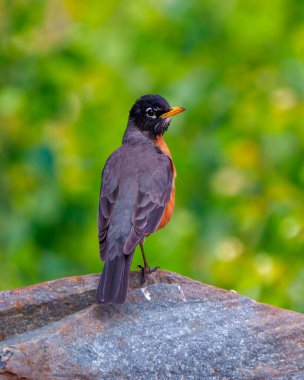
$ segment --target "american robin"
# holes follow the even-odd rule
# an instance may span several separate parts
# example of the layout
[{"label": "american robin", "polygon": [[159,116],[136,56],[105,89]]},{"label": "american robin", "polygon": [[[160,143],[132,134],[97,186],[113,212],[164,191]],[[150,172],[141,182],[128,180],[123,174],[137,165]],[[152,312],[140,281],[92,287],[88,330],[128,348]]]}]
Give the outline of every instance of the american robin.
[{"label": "american robin", "polygon": [[144,95],[135,102],[130,111],[126,130],[123,137],[122,145],[109,156],[102,173],[102,183],[100,193],[98,231],[100,254],[101,259],[105,262],[97,292],[97,302],[102,303],[113,303],[120,304],[125,302],[127,293],[130,268],[132,259],[136,246],[140,245],[144,263],[142,270],[144,281],[146,276],[158,268],[149,268],[144,252],[143,244],[146,237],[164,226],[169,222],[174,208],[175,192],[174,182],[176,173],[169,149],[162,136],[167,130],[170,123],[171,117],[185,110],[183,107],[171,107],[167,101],[159,95]]}]

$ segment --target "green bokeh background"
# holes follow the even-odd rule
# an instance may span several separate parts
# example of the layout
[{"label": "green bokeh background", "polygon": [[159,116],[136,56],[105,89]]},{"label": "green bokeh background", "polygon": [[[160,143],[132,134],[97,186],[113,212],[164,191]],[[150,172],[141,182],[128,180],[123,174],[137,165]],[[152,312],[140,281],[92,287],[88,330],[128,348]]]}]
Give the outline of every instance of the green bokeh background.
[{"label": "green bokeh background", "polygon": [[[156,265],[226,289],[232,289],[261,301],[304,312],[304,124],[304,2],[300,0],[279,0],[264,2],[253,0],[154,0],[140,2],[133,0],[108,2],[68,0],[0,0],[0,256],[1,262],[0,289],[8,289],[54,278],[100,271],[97,238],[97,210],[101,170],[108,155],[119,146],[126,125],[128,112],[135,99],[146,93],[158,93],[167,98],[171,105],[187,107],[187,111],[174,119],[166,136],[178,172],[176,208],[170,226],[146,240],[146,250],[151,267]],[[138,251],[133,261],[133,268],[142,261]]]}]

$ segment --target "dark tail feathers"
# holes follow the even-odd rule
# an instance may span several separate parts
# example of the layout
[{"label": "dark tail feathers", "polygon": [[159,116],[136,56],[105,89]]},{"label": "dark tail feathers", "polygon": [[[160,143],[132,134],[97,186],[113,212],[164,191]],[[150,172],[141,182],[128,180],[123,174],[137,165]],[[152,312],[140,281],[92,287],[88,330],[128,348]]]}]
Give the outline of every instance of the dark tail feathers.
[{"label": "dark tail feathers", "polygon": [[130,268],[133,255],[133,253],[128,255],[123,254],[115,257],[113,259],[107,258],[105,263],[97,291],[97,301],[104,304],[107,303],[113,303],[120,304],[124,303],[127,295]]}]

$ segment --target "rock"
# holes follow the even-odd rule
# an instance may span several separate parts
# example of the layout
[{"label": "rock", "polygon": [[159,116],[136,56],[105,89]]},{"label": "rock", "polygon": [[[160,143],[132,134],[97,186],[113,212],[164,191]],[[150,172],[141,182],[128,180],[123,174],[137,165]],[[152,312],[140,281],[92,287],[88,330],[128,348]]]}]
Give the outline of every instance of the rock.
[{"label": "rock", "polygon": [[99,276],[93,275],[68,278],[11,291],[0,292],[0,379],[277,379],[304,379],[304,315],[259,303],[234,293],[203,284],[170,272],[158,271],[151,275],[144,288],[140,288],[140,274],[132,271],[127,302],[123,305],[94,305],[94,295]]}]

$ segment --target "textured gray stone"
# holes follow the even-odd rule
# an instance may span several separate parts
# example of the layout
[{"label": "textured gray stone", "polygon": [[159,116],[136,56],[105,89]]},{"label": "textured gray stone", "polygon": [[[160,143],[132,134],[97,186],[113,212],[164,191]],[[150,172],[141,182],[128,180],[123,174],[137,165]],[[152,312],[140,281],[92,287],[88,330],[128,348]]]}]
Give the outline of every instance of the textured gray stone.
[{"label": "textured gray stone", "polygon": [[0,379],[231,379],[304,379],[304,315],[258,303],[235,293],[208,286],[173,273],[158,271],[151,275],[145,287],[140,289],[140,277],[138,273],[131,273],[130,288],[126,305],[93,305],[94,292],[98,281],[97,275],[63,279],[18,290],[0,293],[0,326],[3,340],[0,344]]}]

